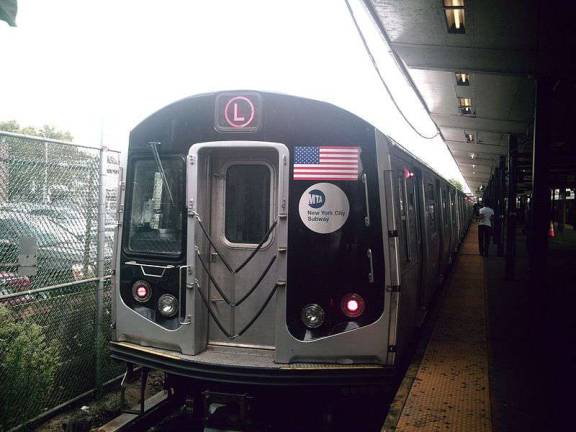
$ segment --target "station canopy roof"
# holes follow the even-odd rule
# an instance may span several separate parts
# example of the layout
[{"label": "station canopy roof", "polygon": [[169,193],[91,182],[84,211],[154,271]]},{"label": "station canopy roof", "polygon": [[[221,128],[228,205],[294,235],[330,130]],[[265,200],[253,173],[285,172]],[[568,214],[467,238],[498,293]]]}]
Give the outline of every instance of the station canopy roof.
[{"label": "station canopy roof", "polygon": [[[364,0],[379,24],[391,47],[405,65],[409,75],[449,148],[470,188],[474,192],[487,183],[501,155],[508,154],[508,134],[519,134],[521,151],[529,152],[531,148],[531,130],[534,118],[535,86],[534,74],[536,65],[537,27],[535,1],[466,0]],[[526,170],[530,169],[530,155],[526,155]],[[528,181],[530,175],[525,173]]]}]

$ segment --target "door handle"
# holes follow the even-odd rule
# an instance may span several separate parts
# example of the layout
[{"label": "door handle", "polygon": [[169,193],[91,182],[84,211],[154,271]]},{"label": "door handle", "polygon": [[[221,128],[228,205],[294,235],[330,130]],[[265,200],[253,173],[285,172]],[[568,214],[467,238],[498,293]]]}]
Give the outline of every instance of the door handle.
[{"label": "door handle", "polygon": [[[177,314],[179,324],[183,325],[187,325],[191,324],[191,316],[186,317],[184,321],[181,319],[182,301],[182,270],[190,268],[190,266],[186,265],[178,267],[178,316]],[[185,308],[185,312],[186,314],[186,310]]]},{"label": "door handle", "polygon": [[367,255],[369,262],[369,266],[370,270],[368,276],[369,283],[374,283],[374,275],[373,260],[371,248],[367,250]]},{"label": "door handle", "polygon": [[[123,264],[140,267],[141,271],[144,276],[159,278],[163,278],[166,271],[174,268],[173,264],[164,266],[147,264],[139,263],[135,261],[128,261]],[[160,274],[148,273],[145,270],[145,268],[150,268],[162,270]]]},{"label": "door handle", "polygon": [[362,181],[364,185],[364,193],[366,209],[366,214],[364,220],[365,226],[368,227],[370,226],[370,210],[369,201],[368,186],[368,182],[367,178],[366,173],[362,173]]}]

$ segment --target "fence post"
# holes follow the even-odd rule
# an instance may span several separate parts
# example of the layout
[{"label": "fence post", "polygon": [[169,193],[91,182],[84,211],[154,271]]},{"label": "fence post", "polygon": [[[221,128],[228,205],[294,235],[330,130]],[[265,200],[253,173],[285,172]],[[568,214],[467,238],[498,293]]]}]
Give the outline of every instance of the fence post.
[{"label": "fence post", "polygon": [[98,183],[97,229],[97,272],[96,309],[95,332],[96,369],[95,372],[95,392],[96,398],[101,397],[102,391],[102,364],[104,343],[102,331],[103,319],[103,313],[104,267],[105,220],[105,186],[106,164],[106,147],[101,146],[100,153]]}]

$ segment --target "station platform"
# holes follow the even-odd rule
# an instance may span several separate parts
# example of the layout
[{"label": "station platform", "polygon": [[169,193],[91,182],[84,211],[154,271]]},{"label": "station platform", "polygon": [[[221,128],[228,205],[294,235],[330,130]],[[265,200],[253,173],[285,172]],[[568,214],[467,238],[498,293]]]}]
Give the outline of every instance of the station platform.
[{"label": "station platform", "polygon": [[548,270],[544,272],[538,263],[530,262],[524,229],[519,226],[516,237],[515,273],[506,277],[505,258],[497,255],[497,247],[492,243],[488,257],[479,256],[476,224],[472,224],[462,245],[448,280],[438,297],[427,322],[422,330],[422,340],[391,404],[381,432],[438,431],[491,431],[496,432],[523,431],[574,430],[573,405],[576,399],[572,389],[576,388],[576,317],[573,306],[576,302],[576,286],[574,275],[576,264],[576,231],[570,226],[549,241]]},{"label": "station platform", "polygon": [[413,366],[409,369],[389,412],[383,431],[491,431],[491,408],[490,404],[488,350],[486,323],[486,304],[484,259],[478,254],[477,239],[477,227],[474,223],[469,230],[462,246],[449,281],[438,303],[432,331],[426,348],[417,368]]}]

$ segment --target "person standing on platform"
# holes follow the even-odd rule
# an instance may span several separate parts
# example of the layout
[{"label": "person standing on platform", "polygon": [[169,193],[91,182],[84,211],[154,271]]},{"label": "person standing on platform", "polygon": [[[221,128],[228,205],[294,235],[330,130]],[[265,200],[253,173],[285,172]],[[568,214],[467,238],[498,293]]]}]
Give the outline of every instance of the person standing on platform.
[{"label": "person standing on platform", "polygon": [[492,234],[492,221],[494,214],[494,210],[489,206],[489,202],[485,202],[483,207],[479,211],[478,236],[480,256],[488,256],[489,247],[490,243],[490,238]]}]

